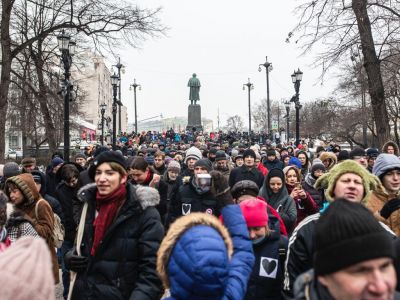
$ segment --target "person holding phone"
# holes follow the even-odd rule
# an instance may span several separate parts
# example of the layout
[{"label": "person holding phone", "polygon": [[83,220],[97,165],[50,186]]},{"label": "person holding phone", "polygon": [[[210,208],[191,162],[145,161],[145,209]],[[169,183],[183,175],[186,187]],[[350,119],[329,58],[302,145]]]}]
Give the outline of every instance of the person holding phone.
[{"label": "person holding phone", "polygon": [[318,212],[318,207],[316,203],[310,194],[304,190],[301,184],[301,171],[294,166],[289,166],[284,168],[285,179],[288,192],[295,202],[297,211],[297,217],[295,225],[296,226],[305,218],[310,215],[314,214]]}]

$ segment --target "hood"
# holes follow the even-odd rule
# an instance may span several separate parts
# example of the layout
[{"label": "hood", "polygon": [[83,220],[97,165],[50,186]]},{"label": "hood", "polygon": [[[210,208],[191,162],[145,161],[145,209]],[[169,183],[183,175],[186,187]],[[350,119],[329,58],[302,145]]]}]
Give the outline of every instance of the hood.
[{"label": "hood", "polygon": [[395,150],[395,154],[393,155],[399,156],[399,148],[397,144],[393,141],[389,141],[385,143],[382,148],[382,153],[387,153],[387,147],[389,146],[393,146],[394,150]]},{"label": "hood", "polygon": [[327,159],[331,159],[331,160],[327,168],[327,170],[330,170],[333,166],[337,164],[337,156],[332,152],[321,152],[319,158],[322,162]]},{"label": "hood", "polygon": [[[159,192],[155,189],[147,186],[133,185],[128,183],[126,186],[128,198],[133,199],[137,199],[140,204],[141,208],[144,210],[149,207],[153,207],[159,204],[160,200]],[[78,191],[77,196],[80,201],[86,202],[92,199],[95,199],[96,195],[97,188],[95,183],[91,183],[81,187]]]},{"label": "hood", "polygon": [[400,158],[397,156],[392,154],[382,153],[377,158],[373,167],[372,172],[375,175],[379,177],[383,176],[388,172],[392,170],[396,169],[400,170]]},{"label": "hood", "polygon": [[[221,287],[228,273],[229,261],[233,251],[232,241],[227,230],[216,217],[202,213],[192,213],[192,214],[178,218],[171,226],[166,236],[163,240],[160,246],[157,257],[157,270],[165,288],[170,288],[172,296],[178,296],[179,299],[189,299],[192,291],[201,291],[218,292],[209,290],[211,286],[216,290],[217,283],[221,281]],[[207,299],[211,299],[209,294]]]},{"label": "hood", "polygon": [[[25,201],[22,205],[25,206],[29,206],[36,202],[40,197],[40,195],[37,189],[33,178],[31,174],[29,173],[24,173],[19,175],[11,177],[12,178],[7,179],[6,183],[6,187],[10,182],[15,184],[21,191],[24,195]],[[8,189],[6,189],[7,196],[9,197]]]}]

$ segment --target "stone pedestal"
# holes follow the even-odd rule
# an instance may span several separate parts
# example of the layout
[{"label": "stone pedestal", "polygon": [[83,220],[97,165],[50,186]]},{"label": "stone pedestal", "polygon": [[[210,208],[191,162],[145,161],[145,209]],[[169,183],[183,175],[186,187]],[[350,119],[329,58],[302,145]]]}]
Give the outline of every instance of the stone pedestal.
[{"label": "stone pedestal", "polygon": [[186,130],[193,131],[195,127],[195,131],[202,131],[203,129],[201,121],[201,106],[197,104],[193,105],[191,103],[188,107],[188,124],[186,128]]}]

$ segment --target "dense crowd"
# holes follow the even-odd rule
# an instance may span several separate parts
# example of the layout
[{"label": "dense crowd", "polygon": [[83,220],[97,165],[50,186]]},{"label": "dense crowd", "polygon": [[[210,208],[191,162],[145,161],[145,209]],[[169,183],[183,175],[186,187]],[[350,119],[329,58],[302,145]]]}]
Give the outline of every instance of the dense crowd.
[{"label": "dense crowd", "polygon": [[281,144],[278,136],[273,141],[263,134],[219,133],[207,134],[177,134],[171,130],[164,133],[144,132],[138,135],[121,137],[116,150],[103,146],[89,147],[69,161],[65,161],[61,153],[54,153],[45,171],[41,172],[34,157],[25,157],[20,164],[9,162],[0,166],[1,183],[0,200],[0,280],[2,299],[55,299],[54,286],[62,279],[64,299],[249,299],[400,299],[400,282],[396,279],[400,266],[397,259],[400,249],[400,168],[399,147],[389,140],[382,149],[367,149],[357,148],[347,151],[334,144],[317,147],[315,151],[310,151],[306,142],[296,146]]}]

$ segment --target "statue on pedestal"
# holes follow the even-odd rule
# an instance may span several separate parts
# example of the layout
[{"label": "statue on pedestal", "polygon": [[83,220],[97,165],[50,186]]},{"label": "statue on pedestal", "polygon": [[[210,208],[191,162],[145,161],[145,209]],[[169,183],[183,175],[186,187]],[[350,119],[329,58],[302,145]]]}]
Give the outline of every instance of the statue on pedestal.
[{"label": "statue on pedestal", "polygon": [[193,77],[189,79],[187,86],[190,87],[189,100],[191,101],[191,105],[193,105],[193,101],[195,106],[196,105],[196,101],[198,101],[200,100],[199,93],[201,85],[199,79],[197,78],[195,73],[191,76]]}]

